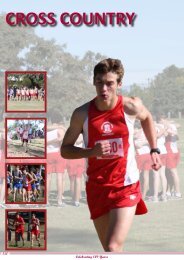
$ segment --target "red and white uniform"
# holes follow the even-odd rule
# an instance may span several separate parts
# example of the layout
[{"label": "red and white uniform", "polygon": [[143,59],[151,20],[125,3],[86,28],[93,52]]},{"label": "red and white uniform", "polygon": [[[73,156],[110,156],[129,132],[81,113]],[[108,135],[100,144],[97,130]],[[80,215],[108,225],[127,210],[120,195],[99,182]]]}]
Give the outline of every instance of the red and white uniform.
[{"label": "red and white uniform", "polygon": [[23,188],[27,191],[31,191],[32,189],[30,181],[32,180],[32,177],[31,179],[29,175],[24,177],[23,178]]},{"label": "red and white uniform", "polygon": [[40,222],[38,218],[34,218],[34,220],[32,217],[31,222],[31,227],[32,225],[31,231],[32,235],[38,236],[40,233],[40,229],[39,228]]},{"label": "red and white uniform", "polygon": [[21,89],[21,96],[25,96],[25,89]]},{"label": "red and white uniform", "polygon": [[19,134],[21,139],[22,139],[24,130],[23,129],[21,126],[18,131]]},{"label": "red and white uniform", "polygon": [[[54,130],[52,130],[47,133],[47,141],[51,143],[47,145],[47,172],[50,173],[64,173],[64,172],[66,168],[66,160],[60,156],[60,141],[56,142],[54,141],[58,139],[58,130],[56,129]],[[52,143],[53,140],[53,145]]]},{"label": "red and white uniform", "polygon": [[129,207],[137,204],[136,214],[143,214],[147,212],[146,206],[145,205],[141,198],[139,178],[139,171],[136,164],[133,138],[134,128],[134,120],[130,119],[124,112],[122,97],[119,95],[117,104],[113,109],[106,111],[99,111],[95,105],[95,99],[90,102],[88,112],[88,116],[84,123],[83,129],[84,143],[87,148],[93,148],[96,143],[107,139],[111,145],[111,152],[108,156],[88,158],[87,171],[88,180],[86,184],[87,199],[92,219],[97,218],[110,211],[111,209],[116,208]]},{"label": "red and white uniform", "polygon": [[[163,166],[166,166],[166,162],[167,152],[165,144],[165,139],[166,139],[164,134],[162,135],[161,136],[157,138],[157,146],[160,150],[160,158]],[[159,135],[159,133],[163,128],[164,130],[164,125],[162,124],[156,124],[155,129],[156,127],[156,131]]]},{"label": "red and white uniform", "polygon": [[32,89],[30,89],[30,95],[33,96],[34,96],[34,90]]},{"label": "red and white uniform", "polygon": [[177,137],[178,135],[176,126],[174,124],[170,124],[169,126],[169,130],[171,133],[166,137],[166,141],[165,145],[167,150],[166,167],[166,168],[171,169],[172,169],[176,168],[180,160],[180,153],[177,144]]},{"label": "red and white uniform", "polygon": [[26,92],[26,96],[29,97],[30,93],[29,89],[27,89]]},{"label": "red and white uniform", "polygon": [[20,89],[17,89],[17,93],[16,91],[18,97],[19,95],[20,97]]},{"label": "red and white uniform", "polygon": [[16,217],[14,222],[15,226],[15,232],[18,233],[22,234],[23,236],[24,230],[24,223],[25,225],[24,219],[20,216],[18,217]]},{"label": "red and white uniform", "polygon": [[37,98],[38,96],[38,89],[36,87],[34,90],[34,94]]},{"label": "red and white uniform", "polygon": [[23,133],[22,137],[23,141],[26,140],[24,141],[28,141],[28,130],[24,130]]},{"label": "red and white uniform", "polygon": [[152,162],[150,154],[150,149],[149,144],[148,144],[144,133],[142,129],[140,131],[139,129],[139,134],[135,141],[134,141],[136,149],[136,157],[138,169],[141,171],[145,171],[144,170],[148,171],[152,169],[151,164],[152,166]]}]

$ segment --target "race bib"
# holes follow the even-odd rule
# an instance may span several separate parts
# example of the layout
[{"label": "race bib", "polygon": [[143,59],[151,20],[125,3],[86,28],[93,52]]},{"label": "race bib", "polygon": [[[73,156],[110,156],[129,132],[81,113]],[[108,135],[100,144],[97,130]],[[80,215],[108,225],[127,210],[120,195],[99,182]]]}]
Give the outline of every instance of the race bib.
[{"label": "race bib", "polygon": [[100,140],[95,143],[95,144],[100,143],[103,141],[107,141],[109,142],[111,147],[110,154],[101,156],[96,158],[99,159],[112,159],[120,157],[124,157],[123,140],[122,138],[113,138],[115,139]]}]

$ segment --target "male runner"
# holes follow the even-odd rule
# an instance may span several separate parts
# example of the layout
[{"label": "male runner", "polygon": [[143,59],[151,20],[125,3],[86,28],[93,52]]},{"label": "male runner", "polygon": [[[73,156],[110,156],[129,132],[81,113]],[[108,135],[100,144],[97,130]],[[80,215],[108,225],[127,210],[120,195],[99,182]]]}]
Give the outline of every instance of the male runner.
[{"label": "male runner", "polygon": [[13,202],[17,201],[16,200],[16,196],[17,192],[17,190],[19,195],[22,194],[22,184],[23,178],[22,173],[20,169],[19,165],[17,165],[15,170],[13,172]]},{"label": "male runner", "polygon": [[32,188],[31,184],[34,180],[32,176],[27,170],[25,167],[22,171],[23,175],[23,202],[30,202],[32,190]]},{"label": "male runner", "polygon": [[29,131],[28,126],[27,124],[24,128],[22,136],[22,146],[23,146],[25,142],[25,153],[29,152],[28,151],[28,147],[29,135]]},{"label": "male runner", "polygon": [[[153,169],[158,170],[161,164],[158,153],[160,152],[156,147],[156,135],[154,125],[151,114],[143,105],[139,98],[133,98],[118,96],[116,91],[121,87],[124,70],[120,61],[115,59],[105,59],[96,65],[94,69],[94,84],[96,88],[97,96],[91,101],[81,106],[74,111],[71,120],[70,125],[65,135],[61,149],[61,154],[64,158],[69,159],[88,158],[88,163],[87,172],[88,178],[86,185],[87,200],[91,215],[100,240],[105,251],[116,252],[121,252],[128,232],[132,223],[134,214],[143,214],[147,212],[146,206],[141,198],[139,179],[139,173],[136,163],[134,153],[133,132],[134,122],[136,118],[140,120],[151,149],[151,155],[153,163]],[[80,133],[83,133],[86,148],[75,147],[74,145]]]},{"label": "male runner", "polygon": [[38,199],[40,195],[41,191],[41,181],[43,180],[42,173],[40,172],[42,172],[40,168],[38,167],[37,166],[35,175],[36,179],[35,183],[36,189],[36,195],[35,202],[37,198]]},{"label": "male runner", "polygon": [[33,247],[34,238],[36,238],[36,240],[38,243],[39,248],[41,246],[40,243],[40,238],[39,240],[40,235],[40,231],[39,226],[40,226],[40,222],[38,218],[37,219],[35,214],[32,214],[31,225],[31,247]]},{"label": "male runner", "polygon": [[24,246],[24,227],[25,223],[23,218],[18,214],[20,213],[16,213],[15,218],[13,225],[15,226],[15,246],[18,246],[18,239],[19,241],[18,237],[20,236],[22,240],[22,246]]}]

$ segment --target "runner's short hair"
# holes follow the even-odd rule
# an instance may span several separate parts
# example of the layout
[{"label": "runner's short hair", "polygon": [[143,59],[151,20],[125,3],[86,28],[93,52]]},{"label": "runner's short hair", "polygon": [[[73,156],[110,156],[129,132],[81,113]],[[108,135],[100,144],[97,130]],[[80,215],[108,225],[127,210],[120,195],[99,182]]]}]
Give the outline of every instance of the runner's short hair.
[{"label": "runner's short hair", "polygon": [[119,59],[115,59],[110,58],[100,61],[94,68],[94,80],[97,74],[107,74],[105,73],[111,72],[116,73],[118,75],[117,82],[119,83],[121,82],[124,75],[124,68],[120,60]]}]

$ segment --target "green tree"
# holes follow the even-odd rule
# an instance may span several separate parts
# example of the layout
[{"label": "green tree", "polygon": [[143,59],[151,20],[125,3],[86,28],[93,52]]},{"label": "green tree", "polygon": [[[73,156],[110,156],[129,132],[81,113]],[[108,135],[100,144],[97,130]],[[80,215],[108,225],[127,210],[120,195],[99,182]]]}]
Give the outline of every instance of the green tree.
[{"label": "green tree", "polygon": [[153,101],[151,110],[155,114],[160,114],[164,113],[166,116],[169,111],[173,117],[177,116],[178,112],[182,112],[184,115],[184,102],[183,104],[184,96],[184,69],[180,68],[178,68],[174,65],[171,66],[163,70],[163,72],[157,75],[152,83],[150,88],[150,92],[153,97]]}]

